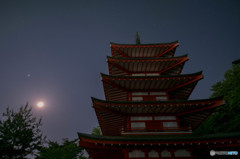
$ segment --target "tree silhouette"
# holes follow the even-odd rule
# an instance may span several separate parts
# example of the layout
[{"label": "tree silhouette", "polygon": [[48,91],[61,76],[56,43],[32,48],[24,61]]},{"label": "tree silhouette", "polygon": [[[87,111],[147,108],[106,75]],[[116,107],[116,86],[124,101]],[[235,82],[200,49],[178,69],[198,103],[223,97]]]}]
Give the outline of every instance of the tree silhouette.
[{"label": "tree silhouette", "polygon": [[196,131],[196,133],[214,133],[229,132],[240,131],[240,113],[239,115],[240,109],[240,60],[237,60],[233,62],[232,69],[231,69],[227,71],[226,72],[224,76],[225,80],[217,82],[216,84],[212,86],[212,89],[213,93],[211,97],[224,96],[225,105],[216,109],[216,112],[207,119]]},{"label": "tree silhouette", "polygon": [[96,126],[98,127],[94,127],[92,131],[92,135],[102,135],[102,134],[100,126]]},{"label": "tree silhouette", "polygon": [[45,140],[45,137],[43,136],[41,131],[39,127],[42,125],[41,119],[38,119],[32,115],[32,109],[27,103],[25,106],[21,106],[18,112],[15,112],[7,107],[6,112],[2,114],[2,118],[0,120],[0,158],[7,159],[19,159],[26,158],[27,155],[35,155],[37,150],[41,147]]},{"label": "tree silhouette", "polygon": [[83,148],[79,147],[76,143],[77,140],[70,141],[67,139],[63,139],[63,144],[61,144],[61,145],[56,142],[50,141],[48,143],[48,147],[42,147],[39,152],[39,156],[35,159],[47,159],[45,158],[54,159],[86,159],[88,158],[84,157]]}]

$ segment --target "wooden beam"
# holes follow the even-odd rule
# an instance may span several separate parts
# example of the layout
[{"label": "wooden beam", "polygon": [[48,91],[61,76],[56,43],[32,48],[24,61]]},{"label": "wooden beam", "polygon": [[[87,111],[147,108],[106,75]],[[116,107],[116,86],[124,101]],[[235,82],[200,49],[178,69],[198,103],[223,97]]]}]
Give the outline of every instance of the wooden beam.
[{"label": "wooden beam", "polygon": [[175,45],[174,43],[171,47],[170,45],[170,48],[169,48],[165,51],[161,53],[158,55],[156,56],[159,57],[165,54],[171,50],[175,48],[180,44],[176,43]]},{"label": "wooden beam", "polygon": [[109,63],[113,66],[117,68],[122,71],[127,73],[130,74],[129,70],[128,70],[113,62],[109,61],[108,63]]},{"label": "wooden beam", "polygon": [[160,74],[169,70],[187,61],[188,59],[189,61],[188,57],[183,57],[185,58],[181,58],[183,59],[169,67],[164,69],[158,72],[160,73]]},{"label": "wooden beam", "polygon": [[95,107],[95,111],[96,111],[100,110],[105,112],[117,114],[117,115],[128,116],[126,115],[128,114],[124,113],[110,109],[104,106],[97,105],[93,105],[94,109]]},{"label": "wooden beam", "polygon": [[116,84],[109,80],[105,79],[103,79],[103,83],[104,82],[114,87],[124,91],[127,92],[128,90],[127,89]]},{"label": "wooden beam", "polygon": [[204,77],[201,75],[197,75],[199,76],[195,76],[195,78],[187,82],[176,86],[172,88],[167,90],[167,92],[173,91],[174,90],[178,88],[180,88],[184,86],[188,85],[194,82],[198,81]]},{"label": "wooden beam", "polygon": [[176,114],[177,116],[188,115],[186,114],[196,113],[197,112],[206,110],[214,108],[223,104],[223,102],[224,101],[220,100],[218,101],[212,105],[210,106],[199,109],[193,110],[186,112]]},{"label": "wooden beam", "polygon": [[124,57],[130,57],[127,55],[123,52],[117,48],[115,47],[111,47],[112,49],[116,51]]}]

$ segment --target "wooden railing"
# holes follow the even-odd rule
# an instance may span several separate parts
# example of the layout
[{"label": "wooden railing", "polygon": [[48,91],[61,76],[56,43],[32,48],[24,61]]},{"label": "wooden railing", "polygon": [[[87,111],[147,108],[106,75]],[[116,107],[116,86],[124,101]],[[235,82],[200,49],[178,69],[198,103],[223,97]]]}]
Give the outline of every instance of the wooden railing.
[{"label": "wooden railing", "polygon": [[190,127],[184,127],[180,128],[167,128],[157,129],[153,128],[155,129],[147,128],[137,128],[127,129],[127,128],[120,130],[123,132],[192,132],[192,128]]}]

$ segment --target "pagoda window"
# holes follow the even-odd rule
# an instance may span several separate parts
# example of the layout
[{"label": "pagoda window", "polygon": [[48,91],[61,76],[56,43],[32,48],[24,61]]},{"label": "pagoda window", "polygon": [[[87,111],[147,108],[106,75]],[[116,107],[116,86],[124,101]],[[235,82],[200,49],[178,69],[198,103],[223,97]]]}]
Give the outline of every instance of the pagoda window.
[{"label": "pagoda window", "polygon": [[152,150],[148,153],[148,157],[159,157],[159,156],[158,152],[157,152],[153,150]]},{"label": "pagoda window", "polygon": [[170,152],[166,150],[165,150],[161,152],[161,157],[171,157],[171,152]]},{"label": "pagoda window", "polygon": [[168,96],[166,92],[133,92],[129,95],[131,96],[130,99],[130,100],[135,101],[166,101],[168,100]]},{"label": "pagoda window", "polygon": [[148,95],[148,92],[132,92],[132,96],[139,96],[144,95]]},{"label": "pagoda window", "polygon": [[176,120],[176,116],[155,116],[154,119],[157,120]]},{"label": "pagoda window", "polygon": [[145,74],[141,73],[133,73],[132,76],[145,76]]},{"label": "pagoda window", "polygon": [[184,149],[181,149],[174,152],[175,157],[191,157],[190,151],[189,153],[188,151]]},{"label": "pagoda window", "polygon": [[177,122],[163,122],[163,127],[166,128],[177,128],[178,127]]},{"label": "pagoda window", "polygon": [[157,96],[156,99],[156,101],[167,101],[168,100],[167,96]]},{"label": "pagoda window", "polygon": [[141,130],[154,131],[161,131],[165,130],[165,131],[169,129],[172,130],[176,130],[179,128],[178,123],[177,117],[175,116],[130,116],[128,120],[128,126],[130,129],[135,131],[138,130],[143,131]]},{"label": "pagoda window", "polygon": [[143,101],[143,97],[132,97],[132,101]]},{"label": "pagoda window", "polygon": [[146,123],[144,122],[131,122],[131,128],[136,129],[144,129],[146,127]]},{"label": "pagoda window", "polygon": [[159,76],[159,73],[132,73],[131,76]]},{"label": "pagoda window", "polygon": [[133,121],[140,120],[152,120],[152,116],[137,116],[135,117],[131,117],[131,120],[135,120]]},{"label": "pagoda window", "polygon": [[157,73],[147,73],[146,76],[159,76],[159,74]]},{"label": "pagoda window", "polygon": [[168,94],[165,92],[150,92],[150,95],[157,95],[166,96]]},{"label": "pagoda window", "polygon": [[145,157],[145,153],[139,150],[134,150],[131,152],[129,152],[129,158],[136,158],[136,157],[140,158],[144,158]]}]

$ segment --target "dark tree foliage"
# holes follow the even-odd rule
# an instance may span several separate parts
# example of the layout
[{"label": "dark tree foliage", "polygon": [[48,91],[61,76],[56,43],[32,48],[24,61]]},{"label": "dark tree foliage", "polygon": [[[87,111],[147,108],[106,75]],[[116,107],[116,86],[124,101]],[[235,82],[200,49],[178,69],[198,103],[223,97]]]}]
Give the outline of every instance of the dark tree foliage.
[{"label": "dark tree foliage", "polygon": [[227,71],[226,72],[224,76],[224,80],[220,82],[220,81],[213,85],[212,88],[213,93],[211,97],[224,96],[224,100],[226,104],[216,109],[215,113],[208,118],[195,132],[200,134],[207,133],[225,133],[237,131],[240,131],[240,64],[235,62],[232,66],[232,69]]},{"label": "dark tree foliage", "polygon": [[100,135],[101,137],[102,134],[100,126],[96,126],[98,127],[94,127],[92,131],[92,135]]},{"label": "dark tree foliage", "polygon": [[42,147],[39,152],[39,156],[35,159],[86,159],[88,158],[84,157],[83,148],[79,147],[76,143],[77,140],[71,141],[67,140],[69,139],[64,139],[62,145],[60,145],[56,142],[49,141],[48,143],[48,147]]},{"label": "dark tree foliage", "polygon": [[2,118],[0,120],[0,158],[7,159],[20,159],[26,158],[27,155],[34,155],[36,152],[42,145],[45,139],[45,138],[42,134],[41,130],[38,128],[42,125],[41,120],[34,117],[33,116],[31,107],[27,104],[25,106],[21,106],[18,112],[14,112],[14,111],[8,108],[7,108],[5,113],[2,114]]}]

